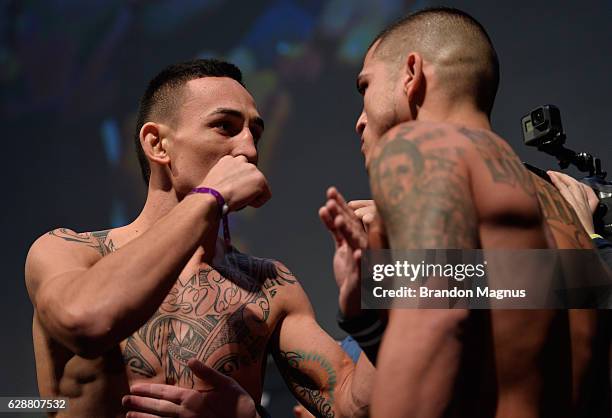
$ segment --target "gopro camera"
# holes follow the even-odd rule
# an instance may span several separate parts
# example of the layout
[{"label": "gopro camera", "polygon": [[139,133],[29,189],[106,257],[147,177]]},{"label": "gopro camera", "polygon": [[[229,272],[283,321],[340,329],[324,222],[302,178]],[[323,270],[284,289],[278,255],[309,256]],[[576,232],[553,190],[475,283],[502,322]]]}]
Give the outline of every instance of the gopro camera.
[{"label": "gopro camera", "polygon": [[[602,170],[601,160],[584,151],[579,153],[564,147],[566,137],[562,125],[559,107],[548,104],[536,108],[521,118],[523,138],[525,145],[535,147],[539,150],[555,157],[561,169],[565,169],[570,165],[574,166],[580,171],[588,173],[588,176],[579,180],[593,189],[600,201],[594,216],[595,231],[608,239],[612,239],[612,182],[606,180],[607,173]],[[531,165],[524,163],[527,168],[539,176],[550,182],[550,178],[545,171]]]},{"label": "gopro camera", "polygon": [[565,136],[561,121],[560,110],[556,106],[548,104],[539,107],[533,110],[528,114],[522,117],[521,121],[522,127],[523,138],[525,145],[539,147],[558,146],[565,143]]}]

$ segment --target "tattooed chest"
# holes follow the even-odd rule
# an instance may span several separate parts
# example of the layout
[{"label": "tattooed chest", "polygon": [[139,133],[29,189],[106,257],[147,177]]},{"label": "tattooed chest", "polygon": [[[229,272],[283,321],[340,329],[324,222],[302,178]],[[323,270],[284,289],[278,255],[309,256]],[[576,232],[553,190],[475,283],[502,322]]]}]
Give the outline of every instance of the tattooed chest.
[{"label": "tattooed chest", "polygon": [[178,280],[156,312],[142,327],[122,344],[123,357],[129,374],[136,378],[163,378],[167,384],[178,384],[184,387],[194,387],[194,379],[191,371],[186,364],[190,358],[195,357],[226,375],[235,375],[253,367],[259,370],[265,355],[265,349],[269,335],[274,326],[270,313],[270,301],[264,287],[255,280],[238,272],[233,272],[231,281],[215,269],[209,268],[201,270],[187,278]]}]

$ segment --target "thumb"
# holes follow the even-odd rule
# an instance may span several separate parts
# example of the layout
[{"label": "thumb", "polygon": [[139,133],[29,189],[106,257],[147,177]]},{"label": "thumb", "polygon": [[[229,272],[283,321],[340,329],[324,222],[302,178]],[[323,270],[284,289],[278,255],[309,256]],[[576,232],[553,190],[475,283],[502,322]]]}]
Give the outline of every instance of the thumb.
[{"label": "thumb", "polygon": [[207,383],[215,387],[223,386],[233,382],[233,379],[204,364],[204,363],[192,357],[188,362],[188,366],[193,372],[195,376]]}]

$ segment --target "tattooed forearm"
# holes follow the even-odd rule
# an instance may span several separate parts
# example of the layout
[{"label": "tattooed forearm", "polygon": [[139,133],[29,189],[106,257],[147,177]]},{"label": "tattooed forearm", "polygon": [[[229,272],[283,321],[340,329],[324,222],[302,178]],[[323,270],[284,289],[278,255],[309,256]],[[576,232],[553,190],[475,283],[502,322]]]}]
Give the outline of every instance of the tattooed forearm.
[{"label": "tattooed forearm", "polygon": [[476,215],[471,199],[471,194],[467,175],[460,165],[463,153],[463,148],[446,146],[422,148],[418,144],[445,137],[444,131],[437,129],[416,135],[410,130],[400,128],[395,134],[385,140],[378,156],[374,158],[370,171],[370,175],[373,195],[384,221],[393,248],[403,249],[426,248],[470,248],[476,246],[477,240]]},{"label": "tattooed forearm", "polygon": [[49,235],[63,239],[67,241],[82,244],[94,249],[102,256],[109,254],[115,250],[113,242],[108,237],[110,230],[82,233],[78,233],[64,228],[60,228],[49,232]]},{"label": "tattooed forearm", "polygon": [[534,174],[534,179],[539,186],[537,191],[540,204],[544,218],[548,221],[554,221],[559,222],[565,225],[580,225],[580,221],[575,212],[558,191],[551,185],[544,180],[536,179]]},{"label": "tattooed forearm", "polygon": [[327,359],[323,356],[317,353],[300,351],[290,352],[281,351],[280,354],[281,359],[279,363],[280,370],[294,393],[316,416],[330,418],[336,416],[333,409],[334,399],[334,392],[336,385],[336,372]]},{"label": "tattooed forearm", "polygon": [[552,233],[554,241],[561,248],[592,248],[590,240],[586,234],[577,215],[573,209],[553,185],[538,177],[532,174],[533,179],[537,192],[537,197],[542,214]]}]

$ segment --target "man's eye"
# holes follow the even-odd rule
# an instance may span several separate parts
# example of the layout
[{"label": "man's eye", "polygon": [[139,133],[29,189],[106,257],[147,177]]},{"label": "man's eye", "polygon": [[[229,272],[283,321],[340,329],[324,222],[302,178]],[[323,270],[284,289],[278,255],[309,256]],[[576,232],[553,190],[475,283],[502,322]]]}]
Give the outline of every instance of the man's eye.
[{"label": "man's eye", "polygon": [[230,133],[230,132],[232,128],[231,124],[228,122],[219,122],[215,124],[215,128],[224,133]]}]

